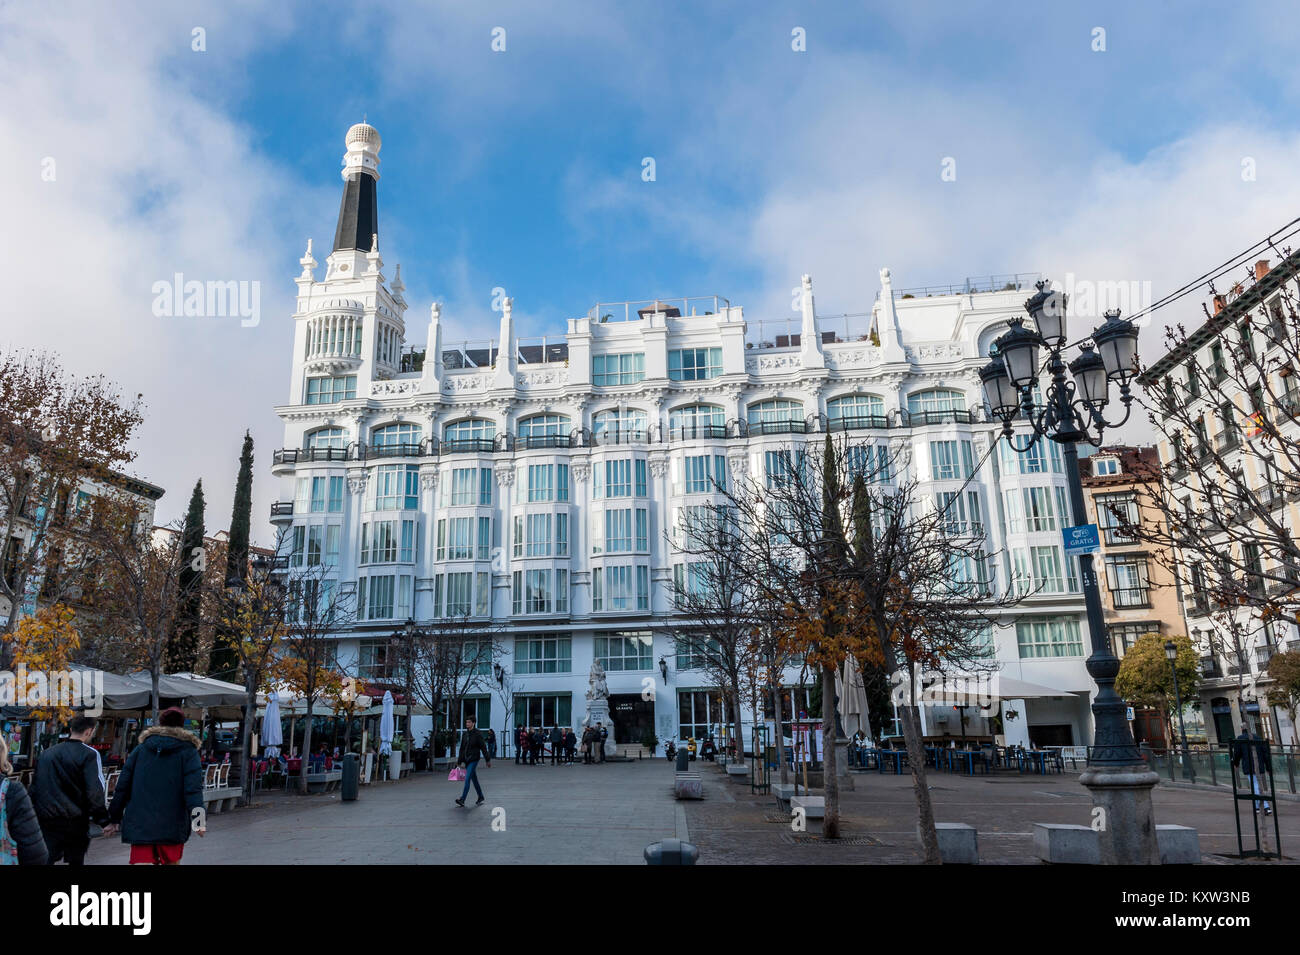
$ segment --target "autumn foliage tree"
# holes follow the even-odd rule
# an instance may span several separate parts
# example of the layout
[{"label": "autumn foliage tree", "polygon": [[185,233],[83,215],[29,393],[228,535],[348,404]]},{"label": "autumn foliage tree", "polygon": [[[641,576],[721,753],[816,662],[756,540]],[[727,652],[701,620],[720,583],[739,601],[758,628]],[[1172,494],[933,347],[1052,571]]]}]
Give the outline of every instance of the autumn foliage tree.
[{"label": "autumn foliage tree", "polygon": [[81,645],[81,640],[72,609],[61,604],[40,608],[34,615],[24,617],[11,632],[0,636],[10,651],[10,657],[15,668],[22,667],[29,673],[41,672],[51,692],[50,705],[33,707],[33,718],[66,722],[73,715],[72,700],[61,698],[53,691],[59,676],[68,672]]},{"label": "autumn foliage tree", "polygon": [[[1201,680],[1200,654],[1188,637],[1182,635],[1166,637],[1154,632],[1141,635],[1125,653],[1115,683],[1116,692],[1130,705],[1161,710],[1164,716],[1169,740],[1176,739],[1174,724],[1176,700],[1174,670],[1177,674],[1177,693],[1184,702],[1195,699]],[[1172,641],[1178,648],[1173,669],[1166,655],[1166,641]]]},{"label": "autumn foliage tree", "polygon": [[[30,600],[46,575],[47,566],[55,565],[76,547],[75,528],[70,520],[81,487],[109,483],[135,456],[129,445],[143,419],[141,399],[124,397],[117,386],[101,376],[79,377],[68,375],[53,352],[0,352],[0,530],[3,534],[3,571],[0,575],[0,612],[5,613],[0,632],[11,633],[18,623],[22,604]],[[7,665],[8,644],[0,644],[0,666]]]}]

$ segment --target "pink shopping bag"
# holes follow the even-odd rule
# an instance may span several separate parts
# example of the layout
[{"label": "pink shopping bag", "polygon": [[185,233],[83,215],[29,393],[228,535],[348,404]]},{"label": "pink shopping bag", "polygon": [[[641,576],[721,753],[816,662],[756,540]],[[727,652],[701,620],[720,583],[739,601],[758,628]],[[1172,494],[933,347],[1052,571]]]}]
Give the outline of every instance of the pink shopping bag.
[{"label": "pink shopping bag", "polygon": [[462,781],[465,779],[466,773],[465,769],[461,767],[453,767],[447,777],[449,781]]}]

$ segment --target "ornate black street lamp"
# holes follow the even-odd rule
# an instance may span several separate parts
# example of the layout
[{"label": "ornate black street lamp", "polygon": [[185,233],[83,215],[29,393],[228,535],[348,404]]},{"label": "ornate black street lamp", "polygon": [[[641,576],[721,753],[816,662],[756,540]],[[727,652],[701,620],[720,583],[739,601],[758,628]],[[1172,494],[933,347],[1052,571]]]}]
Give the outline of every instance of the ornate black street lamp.
[{"label": "ornate black street lamp", "polygon": [[667,684],[667,667],[666,658],[661,657],[658,663],[662,678],[666,686]]},{"label": "ornate black street lamp", "polygon": [[[1080,354],[1067,366],[1062,354],[1067,346],[1066,296],[1040,280],[1037,293],[1024,304],[1034,327],[1012,318],[1009,330],[996,340],[990,353],[993,360],[979,372],[989,409],[1003,422],[1002,435],[1016,452],[1025,453],[1044,438],[1061,445],[1074,525],[1087,524],[1086,508],[1078,466],[1078,443],[1085,441],[1099,447],[1104,431],[1127,422],[1133,399],[1130,384],[1137,373],[1137,328],[1116,310],[1106,312],[1106,321],[1087,339],[1077,342]],[[1126,719],[1126,706],[1113,687],[1120,666],[1107,639],[1093,556],[1087,552],[1078,557],[1092,651],[1085,666],[1098,686],[1093,703],[1094,741],[1081,782],[1091,790],[1095,807],[1102,809],[1098,827],[1102,863],[1157,864],[1159,859],[1149,792],[1159,779],[1141,757]],[[1115,420],[1105,417],[1110,381],[1119,385],[1122,416]],[[1034,388],[1045,371],[1050,380],[1045,395],[1036,401]],[[1030,434],[1015,432],[1016,423],[1028,424]]]},{"label": "ornate black street lamp", "polygon": [[1174,641],[1170,640],[1164,644],[1166,657],[1169,661],[1175,694],[1181,740],[1181,752],[1183,767],[1183,776],[1190,781],[1195,781],[1195,776],[1190,757],[1186,734],[1176,667],[1178,648]]}]

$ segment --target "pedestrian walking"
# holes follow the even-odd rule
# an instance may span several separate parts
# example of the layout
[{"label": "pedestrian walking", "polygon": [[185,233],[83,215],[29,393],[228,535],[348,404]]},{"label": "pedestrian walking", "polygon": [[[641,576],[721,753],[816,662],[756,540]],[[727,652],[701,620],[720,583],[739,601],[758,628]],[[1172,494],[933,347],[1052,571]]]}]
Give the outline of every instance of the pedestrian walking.
[{"label": "pedestrian walking", "polygon": [[145,730],[126,762],[117,783],[109,810],[110,819],[121,826],[122,841],[131,846],[129,864],[175,865],[180,863],[185,845],[193,831],[201,837],[207,834],[203,811],[203,772],[199,755],[200,740],[183,728],[185,714],[176,707],[160,712],[158,725]]},{"label": "pedestrian walking", "polygon": [[486,733],[486,741],[490,758],[496,758],[496,735],[494,730],[490,726]]},{"label": "pedestrian walking", "polygon": [[111,835],[117,830],[110,821],[105,799],[105,785],[99,755],[89,744],[98,723],[94,718],[80,716],[72,719],[69,728],[69,738],[42,753],[37,763],[32,800],[45,840],[51,865],[61,860],[72,866],[82,866],[89,843],[89,826],[92,821],[104,827],[104,835]]},{"label": "pedestrian walking", "polygon": [[476,720],[473,716],[466,718],[466,731],[462,737],[457,764],[466,766],[466,774],[464,788],[461,797],[454,801],[463,808],[472,782],[477,795],[476,807],[484,802],[484,796],[477,777],[477,767],[481,756],[486,757],[486,764],[489,769],[491,765],[491,757],[482,736],[476,728]]},{"label": "pedestrian walking", "polygon": [[48,850],[29,794],[19,779],[8,778],[14,770],[8,756],[8,746],[4,736],[0,733],[0,865],[45,865],[48,860]]},{"label": "pedestrian walking", "polygon": [[566,730],[565,741],[565,748],[566,762],[571,765],[574,764],[578,740],[571,726]]},{"label": "pedestrian walking", "polygon": [[558,765],[562,758],[562,752],[564,740],[564,735],[558,726],[552,729],[549,739],[551,747],[551,765],[554,766]]},{"label": "pedestrian walking", "polygon": [[528,727],[521,727],[517,730],[516,737],[516,753],[515,760],[516,764],[521,764],[526,763],[528,746]]},{"label": "pedestrian walking", "polygon": [[[1232,765],[1239,765],[1251,788],[1252,793],[1257,796],[1262,794],[1260,778],[1266,771],[1272,781],[1272,770],[1270,749],[1267,742],[1244,727],[1232,746]],[[1271,801],[1255,799],[1254,810],[1257,815],[1262,808],[1266,815],[1272,814]]]},{"label": "pedestrian walking", "polygon": [[537,765],[540,757],[544,766],[544,750],[543,750],[545,738],[543,733],[541,727],[534,727],[530,736],[530,765]]}]

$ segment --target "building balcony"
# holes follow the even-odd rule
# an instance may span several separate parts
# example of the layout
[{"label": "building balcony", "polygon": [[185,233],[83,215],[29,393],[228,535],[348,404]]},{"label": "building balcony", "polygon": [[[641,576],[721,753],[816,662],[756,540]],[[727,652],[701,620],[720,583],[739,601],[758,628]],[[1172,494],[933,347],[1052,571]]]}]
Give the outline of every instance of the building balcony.
[{"label": "building balcony", "polygon": [[349,449],[345,448],[325,447],[316,448],[282,449],[275,451],[273,455],[273,465],[292,465],[301,463],[342,462],[349,460]]},{"label": "building balcony", "polygon": [[1200,671],[1203,678],[1212,679],[1223,678],[1223,671],[1216,657],[1210,656],[1203,656],[1200,660]]},{"label": "building balcony", "polygon": [[1215,442],[1216,450],[1220,453],[1227,453],[1241,446],[1241,441],[1240,433],[1235,429],[1227,431],[1223,431],[1216,435]]},{"label": "building balcony", "polygon": [[831,432],[837,432],[853,430],[878,429],[889,429],[892,425],[889,417],[884,415],[858,415],[830,419],[827,423],[827,430]]},{"label": "building balcony", "polygon": [[1114,588],[1110,590],[1113,606],[1117,609],[1144,608],[1150,606],[1149,587],[1136,587],[1134,588]]},{"label": "building balcony", "polygon": [[698,424],[671,428],[669,432],[669,440],[672,442],[705,439],[726,439],[729,435],[727,425],[711,424]]},{"label": "building balcony", "polygon": [[294,502],[274,502],[271,504],[270,515],[272,521],[286,521],[292,518],[294,511]]}]

